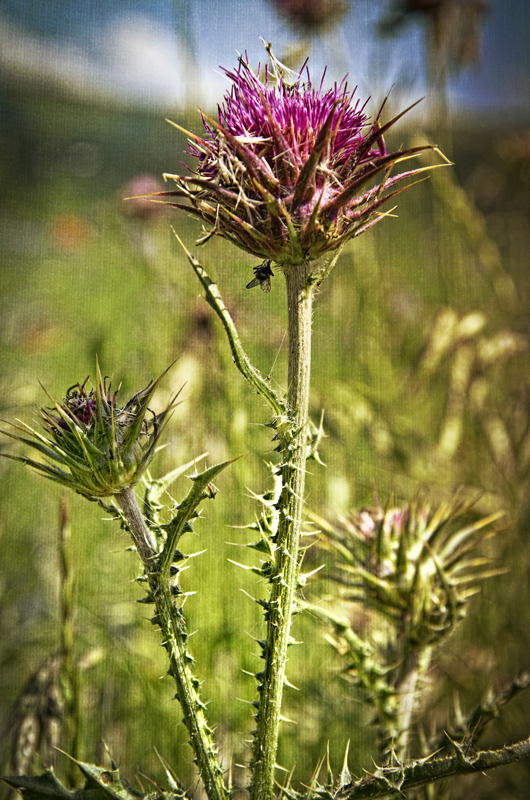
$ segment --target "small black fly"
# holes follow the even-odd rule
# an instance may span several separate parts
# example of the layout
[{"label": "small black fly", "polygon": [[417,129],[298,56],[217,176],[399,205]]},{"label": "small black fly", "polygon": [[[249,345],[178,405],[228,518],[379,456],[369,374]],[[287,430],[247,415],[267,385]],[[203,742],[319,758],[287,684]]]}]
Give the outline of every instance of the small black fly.
[{"label": "small black fly", "polygon": [[259,285],[262,291],[266,293],[270,292],[271,286],[270,278],[274,276],[271,267],[271,259],[265,259],[262,263],[253,269],[255,276],[246,286],[247,290],[253,288]]}]

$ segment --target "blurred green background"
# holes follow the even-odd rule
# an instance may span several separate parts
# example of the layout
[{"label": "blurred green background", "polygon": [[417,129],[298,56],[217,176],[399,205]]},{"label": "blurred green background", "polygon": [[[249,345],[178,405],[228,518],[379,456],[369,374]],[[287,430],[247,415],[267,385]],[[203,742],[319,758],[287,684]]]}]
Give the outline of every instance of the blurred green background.
[{"label": "blurred green background", "polygon": [[[447,720],[455,691],[466,709],[529,665],[529,505],[530,452],[529,295],[530,127],[522,78],[509,99],[496,82],[485,106],[481,93],[496,66],[515,57],[500,46],[512,28],[515,44],[526,24],[523,0],[511,4],[511,24],[494,3],[476,30],[489,24],[480,69],[446,52],[432,49],[439,17],[412,13],[415,3],[354,3],[325,31],[290,26],[270,3],[234,4],[235,24],[229,26],[240,50],[256,45],[257,23],[270,24],[280,40],[277,54],[287,60],[306,47],[319,64],[334,40],[355,50],[352,25],[384,20],[386,27],[370,27],[376,79],[371,112],[388,89],[385,54],[401,53],[408,36],[422,36],[428,47],[417,52],[416,73],[429,92],[424,110],[398,129],[389,146],[433,137],[454,163],[401,197],[396,215],[350,244],[316,300],[311,413],[316,423],[324,409],[323,468],[313,464],[308,486],[307,508],[327,516],[369,503],[375,486],[382,498],[410,499],[421,486],[436,504],[461,486],[484,513],[505,508],[510,522],[488,554],[509,570],[488,582],[472,604],[472,613],[435,659],[431,670],[426,725]],[[180,170],[186,138],[164,122],[165,115],[187,128],[201,130],[193,80],[224,3],[176,3],[167,10],[191,56],[187,85],[174,103],[81,90],[3,59],[0,76],[1,276],[1,417],[35,424],[35,409],[48,403],[38,381],[58,400],[71,385],[94,373],[96,359],[126,398],[177,360],[163,384],[155,408],[183,386],[164,449],[152,465],[155,476],[208,451],[208,463],[244,455],[219,477],[217,499],[207,503],[187,551],[206,550],[184,576],[185,587],[198,593],[187,602],[193,651],[226,766],[247,762],[254,681],[240,670],[255,671],[262,621],[259,609],[244,593],[260,597],[260,582],[226,559],[253,564],[252,552],[237,546],[253,540],[245,527],[258,512],[250,493],[263,491],[268,479],[264,459],[273,458],[267,411],[235,371],[224,338],[170,229],[170,223],[218,283],[251,359],[280,386],[286,386],[285,293],[280,273],[274,276],[270,295],[244,289],[256,260],[214,239],[198,251],[193,244],[201,230],[183,214],[146,214],[123,201],[139,178]],[[9,770],[9,743],[23,686],[60,644],[59,532],[61,503],[66,502],[71,537],[68,550],[73,578],[75,644],[82,713],[78,754],[86,761],[104,761],[106,745],[129,779],[140,773],[164,781],[157,750],[189,784],[194,773],[186,737],[165,671],[164,654],[138,600],[137,564],[125,537],[97,506],[69,496],[15,463],[1,459],[0,713],[3,723],[0,764]],[[300,690],[286,695],[286,716],[297,721],[283,732],[279,762],[295,771],[293,781],[307,781],[329,740],[334,769],[339,771],[346,740],[352,739],[350,767],[357,775],[371,766],[372,730],[361,699],[338,675],[341,665],[314,619],[298,618],[288,677]],[[529,797],[530,769],[525,764],[463,782],[451,797]],[[495,746],[529,735],[529,705],[524,696],[509,707],[484,744]],[[12,4],[4,3],[0,14],[20,35],[20,56],[38,41],[51,43],[51,31],[36,29],[29,2],[15,20]],[[388,117],[417,95],[413,79],[390,95]],[[252,44],[237,37],[238,19],[243,32],[252,29]],[[5,438],[3,452],[21,454],[21,448]],[[188,489],[183,477],[173,491],[178,500]],[[67,759],[58,756],[55,769],[64,776]],[[316,578],[307,595],[323,591]],[[67,48],[68,31],[54,40]],[[235,67],[236,57],[229,54],[222,63]]]}]

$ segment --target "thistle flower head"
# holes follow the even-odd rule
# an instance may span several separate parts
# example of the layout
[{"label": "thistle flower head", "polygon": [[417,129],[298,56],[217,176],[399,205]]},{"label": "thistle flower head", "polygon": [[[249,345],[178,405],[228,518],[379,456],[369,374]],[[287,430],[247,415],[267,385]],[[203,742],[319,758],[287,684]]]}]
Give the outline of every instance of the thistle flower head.
[{"label": "thistle flower head", "polygon": [[421,147],[388,153],[382,136],[405,112],[384,124],[380,123],[381,110],[374,121],[370,121],[354,91],[349,91],[345,80],[327,90],[323,89],[324,76],[318,88],[313,85],[307,69],[296,75],[275,59],[269,49],[271,60],[262,80],[241,56],[237,71],[225,71],[233,86],[218,109],[218,122],[203,116],[206,134],[203,138],[191,133],[190,152],[197,161],[191,175],[165,175],[176,182],[177,189],[162,194],[172,206],[184,209],[211,226],[203,241],[215,234],[222,236],[253,255],[285,265],[314,260],[336,249],[348,239],[365,231],[381,219],[380,207],[402,190],[394,187],[403,179],[422,171],[418,169],[391,176],[391,167],[427,148]]},{"label": "thistle flower head", "polygon": [[471,506],[457,495],[433,511],[428,504],[417,498],[410,504],[384,509],[376,495],[374,506],[341,518],[333,525],[324,523],[322,537],[324,546],[337,556],[333,578],[341,584],[341,597],[348,601],[360,602],[391,620],[410,646],[433,644],[452,630],[458,621],[465,616],[469,599],[478,591],[477,582],[500,571],[488,568],[488,559],[474,555],[474,551],[484,538],[494,530],[494,523],[503,516],[502,511],[481,519],[470,519]]},{"label": "thistle flower head", "polygon": [[137,393],[122,406],[118,402],[118,391],[112,393],[107,379],[102,377],[98,367],[95,388],[87,388],[88,379],[71,387],[60,404],[52,399],[53,407],[40,410],[40,420],[44,434],[24,424],[12,426],[27,436],[2,432],[32,447],[44,457],[43,462],[17,456],[7,456],[32,467],[48,478],[62,484],[88,498],[100,498],[117,494],[138,482],[152,459],[157,444],[174,404],[174,399],[161,414],[155,414],[147,407],[163,375]]}]

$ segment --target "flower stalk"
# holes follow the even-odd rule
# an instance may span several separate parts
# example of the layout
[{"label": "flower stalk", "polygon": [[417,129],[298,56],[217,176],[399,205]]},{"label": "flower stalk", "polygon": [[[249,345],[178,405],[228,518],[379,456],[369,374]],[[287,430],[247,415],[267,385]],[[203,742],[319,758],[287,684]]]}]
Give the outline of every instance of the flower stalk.
[{"label": "flower stalk", "polygon": [[432,653],[432,647],[427,647],[411,649],[401,667],[401,675],[396,686],[397,708],[395,730],[384,731],[384,735],[380,743],[381,755],[387,755],[391,750],[401,760],[409,757],[409,738],[420,693],[421,683],[427,672],[430,664]]},{"label": "flower stalk", "polygon": [[[63,495],[60,502],[59,511],[59,538],[58,542],[60,598],[59,602],[61,623],[60,628],[60,646],[59,651],[61,655],[60,672],[61,683],[65,688],[65,694],[67,706],[66,725],[69,735],[71,755],[75,758],[79,756],[81,744],[80,740],[82,728],[80,714],[79,672],[75,657],[74,648],[75,635],[73,598],[74,592],[74,580],[70,542],[71,535],[69,517],[69,507],[67,496]],[[73,770],[68,770],[72,777]]]},{"label": "flower stalk", "polygon": [[300,568],[299,545],[305,490],[306,462],[309,444],[308,419],[311,355],[311,332],[313,296],[320,281],[322,266],[317,262],[284,267],[287,295],[289,351],[288,366],[288,389],[286,401],[278,397],[270,385],[252,365],[241,345],[234,323],[222,299],[218,288],[175,233],[177,239],[204,288],[207,302],[220,318],[228,338],[236,366],[248,382],[267,402],[273,414],[273,423],[282,461],[275,474],[280,477],[281,490],[275,508],[275,516],[279,521],[271,542],[273,576],[269,601],[259,601],[266,609],[267,633],[262,645],[265,664],[263,671],[257,674],[260,698],[258,704],[251,770],[252,775],[250,793],[252,800],[267,800],[273,796],[274,778],[280,726],[283,689],[286,682],[287,651],[291,641],[291,624],[295,610]]},{"label": "flower stalk", "polygon": [[296,267],[292,266],[284,268],[287,290],[289,349],[288,372],[288,402],[289,424],[280,436],[280,449],[283,457],[282,472],[282,491],[278,502],[279,522],[276,545],[276,578],[273,582],[267,618],[267,636],[264,651],[265,668],[260,683],[260,699],[257,717],[257,728],[254,744],[252,764],[253,773],[251,791],[251,800],[267,800],[272,797],[281,714],[283,690],[286,680],[287,653],[291,638],[291,624],[295,608],[300,566],[299,545],[305,490],[308,412],[310,380],[312,303],[314,288],[309,282],[310,264]]},{"label": "flower stalk", "polygon": [[138,555],[144,566],[150,571],[154,568],[154,560],[156,557],[156,544],[152,533],[146,524],[139,506],[133,489],[128,487],[115,496],[116,503],[126,520],[130,532],[134,540]]}]

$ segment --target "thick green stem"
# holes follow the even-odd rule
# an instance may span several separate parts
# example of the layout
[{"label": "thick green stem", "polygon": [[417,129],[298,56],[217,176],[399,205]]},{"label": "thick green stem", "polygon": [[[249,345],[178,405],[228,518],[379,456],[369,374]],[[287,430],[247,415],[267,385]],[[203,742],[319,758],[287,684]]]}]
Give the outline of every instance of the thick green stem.
[{"label": "thick green stem", "polygon": [[250,791],[252,800],[270,800],[273,793],[282,699],[292,618],[299,573],[299,543],[303,504],[308,434],[307,430],[310,372],[312,299],[315,289],[330,271],[336,259],[326,265],[310,264],[283,266],[287,287],[289,348],[287,404],[277,396],[267,380],[252,366],[241,345],[236,329],[215,285],[175,233],[205,290],[207,301],[219,316],[227,334],[235,364],[252,386],[266,401],[271,409],[283,459],[281,468],[282,490],[276,509],[279,523],[275,539],[274,570],[270,600],[267,604],[267,636],[263,644],[265,668],[258,677],[260,694],[251,768],[252,778]]},{"label": "thick green stem", "polygon": [[156,569],[155,558],[156,560],[156,545],[152,534],[146,524],[139,506],[133,489],[129,487],[114,497],[128,524],[130,532],[134,540],[137,552],[143,564],[150,570]]},{"label": "thick green stem", "polygon": [[154,620],[159,626],[162,632],[164,645],[170,661],[170,673],[176,682],[177,696],[183,711],[183,719],[190,736],[190,744],[195,754],[195,759],[209,800],[227,800],[228,792],[223,783],[222,772],[217,760],[216,751],[211,736],[211,730],[207,723],[204,706],[198,694],[199,681],[194,677],[190,667],[191,658],[187,649],[187,633],[185,621],[181,609],[177,607],[173,601],[169,577],[161,567],[160,560],[156,552],[153,537],[145,522],[133,490],[129,488],[116,496],[116,500],[127,522],[148,577],[151,597],[155,604],[156,614]]},{"label": "thick green stem", "polygon": [[282,492],[278,503],[279,523],[275,554],[275,573],[267,616],[267,636],[264,648],[265,667],[260,683],[261,696],[257,716],[257,729],[254,742],[251,795],[252,800],[271,800],[273,793],[282,701],[292,617],[295,609],[295,598],[299,575],[299,542],[303,508],[307,447],[307,429],[310,375],[311,341],[312,289],[309,284],[310,265],[298,265],[285,268],[288,308],[289,344],[288,379],[288,424],[279,428],[283,459],[282,470]]},{"label": "thick green stem", "polygon": [[397,721],[397,730],[392,732],[392,744],[395,753],[400,761],[408,757],[410,728],[413,720],[413,716],[418,704],[422,681],[429,667],[433,647],[427,646],[410,650],[403,667],[403,673],[397,685],[398,700]]}]

